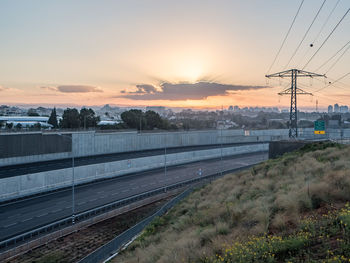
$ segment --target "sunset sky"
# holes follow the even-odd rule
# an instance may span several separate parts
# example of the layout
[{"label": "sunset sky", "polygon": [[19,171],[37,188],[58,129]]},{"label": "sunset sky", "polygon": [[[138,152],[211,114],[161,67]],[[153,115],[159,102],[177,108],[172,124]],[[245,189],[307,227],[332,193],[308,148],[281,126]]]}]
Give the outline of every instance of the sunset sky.
[{"label": "sunset sky", "polygon": [[[291,100],[287,97],[280,97],[276,94],[288,85],[288,79],[266,81],[265,76],[297,11],[300,1],[274,0],[221,0],[213,1],[197,0],[130,0],[126,1],[88,0],[50,0],[46,1],[22,0],[0,0],[0,104],[32,104],[50,106],[84,105],[93,106],[106,104],[143,106],[148,105],[161,105],[171,107],[217,108],[233,105],[246,106],[269,106],[286,107]],[[323,74],[327,72],[328,79],[300,81],[302,89],[312,92],[324,87],[327,82],[336,79],[349,72],[350,51],[344,54],[335,67],[327,71],[337,57],[320,69],[322,64],[350,40],[350,15],[349,13],[305,70]],[[301,68],[320,46],[350,6],[349,0],[341,0],[321,32],[325,21],[338,0],[327,0],[293,60],[287,68]],[[270,73],[282,72],[324,0],[305,0],[289,36],[277,60]],[[300,97],[299,106],[313,108],[317,99],[321,107],[336,103],[350,105],[350,75],[339,82],[311,96]],[[313,41],[320,31],[319,37]]]}]

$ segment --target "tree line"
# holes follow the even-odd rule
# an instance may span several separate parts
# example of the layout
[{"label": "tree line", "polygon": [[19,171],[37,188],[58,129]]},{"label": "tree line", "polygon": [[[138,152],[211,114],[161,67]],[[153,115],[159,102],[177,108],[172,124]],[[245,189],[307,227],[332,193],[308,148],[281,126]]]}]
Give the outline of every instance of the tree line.
[{"label": "tree line", "polygon": [[[121,114],[122,123],[110,125],[105,125],[101,126],[101,129],[132,129],[145,130],[162,129],[166,130],[171,129],[177,129],[177,126],[169,123],[167,119],[163,118],[157,113],[153,111],[148,111],[144,112],[140,110],[134,109],[126,111]],[[90,108],[83,108],[79,111],[74,108],[67,108],[63,113],[62,118],[59,123],[57,117],[56,109],[54,108],[51,113],[48,122],[50,124],[55,128],[72,129],[97,127],[100,117],[96,116],[94,111]]]},{"label": "tree line", "polygon": [[67,108],[63,113],[62,118],[59,123],[57,117],[56,109],[54,108],[51,113],[49,118],[48,123],[52,125],[54,129],[59,128],[72,129],[85,128],[96,127],[100,119],[91,108],[87,109],[88,108],[82,108],[79,113],[79,111],[75,108]]}]

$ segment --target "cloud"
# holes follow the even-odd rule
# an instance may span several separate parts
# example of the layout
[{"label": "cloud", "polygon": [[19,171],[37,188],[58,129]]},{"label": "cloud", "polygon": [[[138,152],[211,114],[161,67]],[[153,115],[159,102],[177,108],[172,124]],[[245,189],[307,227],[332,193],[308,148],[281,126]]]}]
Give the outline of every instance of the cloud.
[{"label": "cloud", "polygon": [[78,85],[60,85],[62,86],[52,87],[48,86],[40,87],[42,89],[64,93],[82,93],[99,92],[103,92],[103,90],[97,87],[92,86]]},{"label": "cloud", "polygon": [[221,84],[213,82],[200,82],[192,84],[188,83],[173,84],[168,82],[160,84],[160,90],[151,85],[145,84],[136,86],[137,90],[131,92],[124,90],[120,93],[124,94],[118,97],[126,98],[134,100],[200,100],[205,99],[210,96],[225,96],[232,93],[232,91],[253,90],[259,89],[268,88],[267,86],[247,86],[241,85]]},{"label": "cloud", "polygon": [[39,88],[41,89],[53,91],[57,91],[56,87],[45,86],[43,86],[41,87]]},{"label": "cloud", "polygon": [[141,85],[136,85],[136,91],[130,91],[128,92],[124,90],[121,91],[121,93],[134,94],[152,94],[158,91],[156,89],[153,85],[145,84],[139,84]]},{"label": "cloud", "polygon": [[7,91],[17,91],[17,89],[5,87],[0,85],[0,92]]}]

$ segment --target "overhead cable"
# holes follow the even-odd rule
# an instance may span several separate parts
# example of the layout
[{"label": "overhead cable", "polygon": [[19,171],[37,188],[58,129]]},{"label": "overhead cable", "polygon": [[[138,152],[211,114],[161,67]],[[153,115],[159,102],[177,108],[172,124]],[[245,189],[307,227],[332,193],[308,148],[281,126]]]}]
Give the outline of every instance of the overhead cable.
[{"label": "overhead cable", "polygon": [[323,42],[321,45],[308,61],[304,66],[302,69],[304,70],[306,67],[312,60],[324,45],[328,40],[330,37],[335,31],[339,25],[344,19],[349,12],[350,10],[350,8],[349,8],[340,20],[333,29]]},{"label": "overhead cable", "polygon": [[303,4],[305,0],[302,0],[297,11],[289,28],[286,35],[285,36],[279,49],[277,53],[274,58],[274,59],[267,72],[267,74],[268,74],[275,63],[284,45],[293,26],[298,15]]},{"label": "overhead cable", "polygon": [[342,46],[339,50],[328,59],[315,70],[316,71],[320,70],[323,67],[335,57],[347,46],[350,44],[350,39],[346,44]]},{"label": "overhead cable", "polygon": [[292,60],[298,51],[300,47],[305,39],[310,30],[318,16],[324,5],[327,0],[324,0],[317,12],[308,28],[305,33],[302,39],[295,50],[291,57],[287,63],[284,68],[285,69],[287,68],[289,64]]}]

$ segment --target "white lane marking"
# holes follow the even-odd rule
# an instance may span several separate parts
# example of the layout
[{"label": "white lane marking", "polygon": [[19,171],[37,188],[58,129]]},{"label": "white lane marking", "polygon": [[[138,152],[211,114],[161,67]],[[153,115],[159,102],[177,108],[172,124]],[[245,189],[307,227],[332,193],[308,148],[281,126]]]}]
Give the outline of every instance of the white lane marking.
[{"label": "white lane marking", "polygon": [[34,218],[28,218],[23,220],[20,222],[25,222],[33,219]]},{"label": "white lane marking", "polygon": [[18,222],[7,225],[4,225],[4,228],[7,228],[13,226],[17,224],[17,223]]},{"label": "white lane marking", "polygon": [[130,191],[126,189],[121,191],[124,192],[122,193]]},{"label": "white lane marking", "polygon": [[45,214],[41,214],[36,217],[41,217],[49,214],[47,213],[43,213]]},{"label": "white lane marking", "polygon": [[[51,211],[54,213],[61,211],[63,209],[57,209],[55,210]],[[67,207],[65,208],[69,208],[71,207]]]},{"label": "white lane marking", "polygon": [[97,199],[97,198],[93,199],[88,200],[91,202],[98,200]]},{"label": "white lane marking", "polygon": [[8,216],[8,218],[11,218],[16,217],[22,215],[20,214],[16,214],[14,215]]},{"label": "white lane marking", "polygon": [[82,205],[86,203],[85,201],[83,202],[78,203],[78,205]]}]

